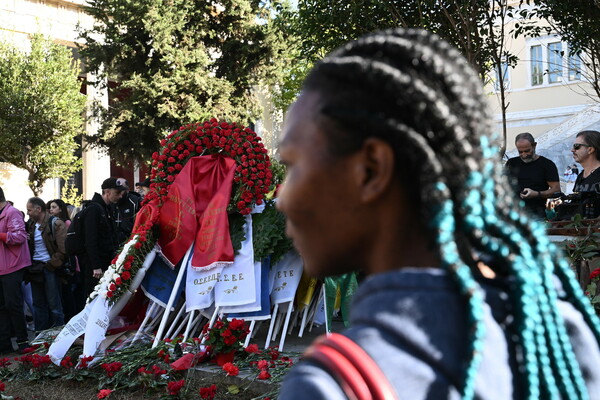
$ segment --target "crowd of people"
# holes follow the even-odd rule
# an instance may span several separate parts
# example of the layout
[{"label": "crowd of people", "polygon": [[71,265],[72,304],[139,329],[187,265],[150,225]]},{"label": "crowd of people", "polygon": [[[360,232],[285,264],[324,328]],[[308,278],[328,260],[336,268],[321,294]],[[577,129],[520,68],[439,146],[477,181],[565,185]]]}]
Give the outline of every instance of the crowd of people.
[{"label": "crowd of people", "polygon": [[600,150],[600,132],[592,130],[585,130],[577,134],[571,149],[574,161],[582,166],[582,172],[578,169],[577,164],[569,165],[565,173],[566,181],[571,193],[564,193],[561,189],[557,167],[553,161],[536,153],[537,144],[533,136],[529,133],[522,133],[516,136],[515,143],[519,156],[509,159],[506,164],[507,174],[512,178],[516,191],[524,202],[526,209],[535,217],[541,219],[570,219],[573,215],[578,214],[585,218],[596,218],[600,213]]},{"label": "crowd of people", "polygon": [[[86,201],[79,207],[72,206],[57,198],[46,202],[38,197],[31,197],[25,205],[26,215],[5,198],[4,191],[0,187],[0,354],[15,351],[11,337],[15,337],[17,350],[22,350],[28,346],[27,317],[31,318],[33,325],[31,329],[37,332],[62,325],[84,308],[86,300],[113,259],[118,249],[130,236],[141,201],[150,188],[149,178],[136,184],[136,191],[130,191],[127,179],[110,177],[101,184],[101,193],[95,193],[91,200]],[[77,240],[81,247],[81,251],[68,250],[66,244],[68,235],[78,235]]]}]

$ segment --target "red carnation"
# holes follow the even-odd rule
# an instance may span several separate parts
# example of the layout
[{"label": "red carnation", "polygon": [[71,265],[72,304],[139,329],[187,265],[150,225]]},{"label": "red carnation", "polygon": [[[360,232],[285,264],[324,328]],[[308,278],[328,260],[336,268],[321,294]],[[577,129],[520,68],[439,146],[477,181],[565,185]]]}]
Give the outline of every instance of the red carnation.
[{"label": "red carnation", "polygon": [[230,323],[230,328],[234,330],[238,330],[244,328],[245,322],[243,319],[239,319],[233,318]]},{"label": "red carnation", "polygon": [[116,285],[113,283],[111,283],[109,287],[110,292],[111,291],[115,291],[116,289]]},{"label": "red carnation", "polygon": [[268,372],[267,370],[261,370],[261,371],[257,377],[258,379],[263,380],[269,379],[271,376]]},{"label": "red carnation", "polygon": [[210,385],[212,386],[207,387],[203,387],[199,389],[199,393],[202,399],[211,400],[213,400],[216,394],[217,388],[218,387],[214,384]]},{"label": "red carnation", "polygon": [[167,181],[172,182],[174,181],[174,177],[171,175],[170,175],[167,177]]},{"label": "red carnation", "polygon": [[185,383],[185,380],[181,379],[183,380],[169,382],[167,388],[169,395],[177,395]]},{"label": "red carnation", "polygon": [[227,336],[229,337],[224,337],[223,341],[225,344],[230,346],[231,345],[235,344],[238,339],[234,336]]},{"label": "red carnation", "polygon": [[121,274],[121,278],[124,280],[129,280],[131,277],[131,275],[129,271],[123,271]]},{"label": "red carnation", "polygon": [[102,399],[108,397],[112,392],[112,390],[110,389],[103,389],[98,392],[97,397],[98,399]]},{"label": "red carnation", "polygon": [[257,344],[249,344],[245,349],[246,352],[249,353],[260,353],[260,351]]},{"label": "red carnation", "polygon": [[600,276],[600,268],[599,268],[595,270],[590,274],[590,275],[589,279],[591,280],[599,276]]},{"label": "red carnation", "polygon": [[232,363],[230,362],[228,362],[223,365],[222,369],[226,372],[228,376],[237,376],[239,373],[239,368]]}]

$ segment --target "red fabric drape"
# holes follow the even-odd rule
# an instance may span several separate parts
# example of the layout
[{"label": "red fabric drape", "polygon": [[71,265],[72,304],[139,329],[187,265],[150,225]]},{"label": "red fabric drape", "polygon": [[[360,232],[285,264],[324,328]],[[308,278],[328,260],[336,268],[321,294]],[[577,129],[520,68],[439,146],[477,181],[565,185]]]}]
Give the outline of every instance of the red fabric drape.
[{"label": "red fabric drape", "polygon": [[231,191],[236,164],[235,160],[218,155],[191,157],[170,186],[166,199],[160,211],[160,236],[158,241],[164,256],[173,266],[180,260],[195,239],[194,253],[191,265],[196,268],[212,267],[222,263],[233,263],[234,253],[229,233],[227,207],[230,201]]}]

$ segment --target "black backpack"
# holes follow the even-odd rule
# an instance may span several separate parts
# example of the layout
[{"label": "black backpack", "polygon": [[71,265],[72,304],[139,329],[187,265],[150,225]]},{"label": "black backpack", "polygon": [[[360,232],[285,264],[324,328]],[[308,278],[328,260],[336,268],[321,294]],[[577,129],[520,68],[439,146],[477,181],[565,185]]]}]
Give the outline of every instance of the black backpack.
[{"label": "black backpack", "polygon": [[65,248],[67,256],[76,256],[85,253],[85,240],[84,217],[93,202],[88,203],[83,205],[83,208],[72,218],[71,223],[68,229],[65,241]]}]

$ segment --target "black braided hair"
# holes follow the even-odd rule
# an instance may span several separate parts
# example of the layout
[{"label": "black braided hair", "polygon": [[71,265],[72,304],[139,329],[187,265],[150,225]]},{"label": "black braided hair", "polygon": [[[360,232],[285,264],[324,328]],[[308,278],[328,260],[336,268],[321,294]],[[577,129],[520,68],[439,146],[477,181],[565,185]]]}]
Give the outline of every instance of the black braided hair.
[{"label": "black braided hair", "polygon": [[514,312],[513,335],[516,339],[515,351],[519,352],[521,397],[532,399],[544,398],[587,399],[588,393],[557,305],[558,295],[554,277],[558,277],[568,300],[580,311],[600,343],[600,325],[589,303],[578,286],[571,270],[557,248],[549,241],[542,224],[531,220],[521,211],[510,185],[503,173],[496,143],[499,139],[493,135],[480,80],[459,52],[438,37],[423,30],[395,29],[371,34],[341,47],[316,65],[304,82],[304,90],[317,92],[321,100],[320,112],[327,127],[330,153],[335,156],[344,156],[358,150],[366,138],[376,136],[388,141],[395,152],[397,176],[401,184],[412,189],[408,194],[428,229],[431,244],[467,300],[470,328],[469,350],[465,357],[464,386],[460,388],[464,399],[473,399],[476,371],[481,355],[482,338],[484,334],[482,289],[474,277],[477,272],[471,251],[492,256],[494,272],[511,283],[510,296]]}]

